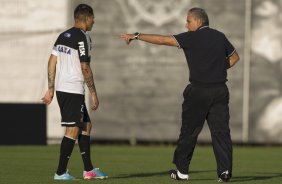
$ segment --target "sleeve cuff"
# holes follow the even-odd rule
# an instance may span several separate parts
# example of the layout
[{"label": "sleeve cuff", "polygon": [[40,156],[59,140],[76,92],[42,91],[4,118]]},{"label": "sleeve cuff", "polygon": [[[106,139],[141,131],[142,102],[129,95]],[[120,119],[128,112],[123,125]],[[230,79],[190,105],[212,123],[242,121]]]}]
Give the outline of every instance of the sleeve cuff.
[{"label": "sleeve cuff", "polygon": [[172,36],[175,40],[177,44],[177,48],[180,49],[181,49],[181,47],[179,43],[173,34]]},{"label": "sleeve cuff", "polygon": [[55,46],[52,50],[52,55],[53,55],[57,56],[57,54],[58,56],[57,51]]},{"label": "sleeve cuff", "polygon": [[228,57],[229,57],[233,55],[236,50],[235,49],[231,52],[232,53],[227,56]]}]

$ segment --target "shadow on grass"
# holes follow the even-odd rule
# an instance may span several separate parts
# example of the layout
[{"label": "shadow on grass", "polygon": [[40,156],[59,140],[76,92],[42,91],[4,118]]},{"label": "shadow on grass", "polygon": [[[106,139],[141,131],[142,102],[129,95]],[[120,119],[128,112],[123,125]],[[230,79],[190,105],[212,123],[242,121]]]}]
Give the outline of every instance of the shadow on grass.
[{"label": "shadow on grass", "polygon": [[[251,175],[245,176],[236,176],[232,177],[231,181],[236,183],[237,182],[259,181],[268,180],[275,178],[282,178],[282,173],[254,173],[254,175],[252,177]],[[121,174],[117,176],[113,177],[108,178],[110,179],[117,179],[136,178],[152,177],[159,176],[163,176],[167,175],[169,177],[168,171],[162,171],[158,172],[147,172],[130,174]],[[203,173],[212,172],[217,172],[214,170],[201,170],[199,171],[190,171],[189,174]],[[211,179],[191,179],[191,181],[194,180],[214,180],[214,178],[209,178]],[[261,176],[254,176],[256,175],[260,174],[259,175]]]},{"label": "shadow on grass", "polygon": [[232,182],[243,182],[252,181],[267,180],[275,178],[282,178],[282,173],[270,173],[264,172],[266,173],[254,173],[257,174],[261,174],[261,176],[236,176],[232,177]]},{"label": "shadow on grass", "polygon": [[[158,176],[165,176],[165,175],[169,176],[169,171],[162,171],[158,172],[151,172],[131,174],[123,174],[113,177],[110,178],[116,179],[133,178],[151,177]],[[194,171],[188,172],[192,174],[195,173],[210,172],[214,172],[214,170],[207,170],[205,171]]]}]

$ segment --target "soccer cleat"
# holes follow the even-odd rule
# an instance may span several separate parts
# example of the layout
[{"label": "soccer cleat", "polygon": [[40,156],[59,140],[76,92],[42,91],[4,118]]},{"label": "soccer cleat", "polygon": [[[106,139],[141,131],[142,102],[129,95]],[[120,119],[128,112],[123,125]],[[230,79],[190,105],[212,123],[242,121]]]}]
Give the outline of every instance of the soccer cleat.
[{"label": "soccer cleat", "polygon": [[55,173],[54,178],[54,180],[73,180],[76,178],[70,175],[69,174],[67,170],[66,173],[65,173],[61,175],[57,175],[57,173]]},{"label": "soccer cleat", "polygon": [[96,173],[92,170],[91,171],[87,171],[89,172],[85,171],[83,173],[83,179],[94,179],[96,177]]},{"label": "soccer cleat", "polygon": [[184,180],[182,181],[187,180],[188,180],[189,176],[187,175],[188,176],[184,178],[180,178],[178,174],[178,170],[170,170],[169,172],[171,179],[178,180]]},{"label": "soccer cleat", "polygon": [[231,175],[228,170],[226,171],[224,171],[219,177],[218,182],[229,182],[231,177]]},{"label": "soccer cleat", "polygon": [[108,178],[108,175],[100,171],[99,168],[94,168],[93,170],[86,172],[88,171],[84,171],[83,174],[83,178],[86,179],[104,179]]}]

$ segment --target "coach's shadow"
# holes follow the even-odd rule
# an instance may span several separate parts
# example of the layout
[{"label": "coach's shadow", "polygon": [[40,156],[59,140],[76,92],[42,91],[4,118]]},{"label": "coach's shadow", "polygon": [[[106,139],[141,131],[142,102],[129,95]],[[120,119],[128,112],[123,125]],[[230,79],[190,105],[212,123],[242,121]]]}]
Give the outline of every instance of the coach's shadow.
[{"label": "coach's shadow", "polygon": [[[156,172],[144,173],[128,174],[124,174],[114,177],[110,177],[113,178],[117,179],[132,178],[147,177],[159,176],[168,175],[169,173],[169,171],[159,171],[161,172]],[[194,171],[188,172],[192,174],[193,173],[209,172],[214,172],[214,170],[208,170],[204,171]]]},{"label": "coach's shadow", "polygon": [[[236,176],[232,177],[232,181],[233,183],[236,182],[240,182],[255,181],[268,180],[274,178],[282,178],[282,174],[280,173],[257,173],[255,174],[260,174],[260,176]],[[268,176],[264,176],[267,174],[269,174]]]}]

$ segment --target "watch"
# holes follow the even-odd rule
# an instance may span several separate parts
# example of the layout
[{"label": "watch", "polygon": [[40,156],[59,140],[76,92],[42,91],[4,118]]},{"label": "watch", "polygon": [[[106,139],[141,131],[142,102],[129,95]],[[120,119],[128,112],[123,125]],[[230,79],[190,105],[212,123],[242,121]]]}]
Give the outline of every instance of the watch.
[{"label": "watch", "polygon": [[141,33],[137,32],[135,33],[134,34],[134,38],[135,40],[139,40],[139,37]]}]

